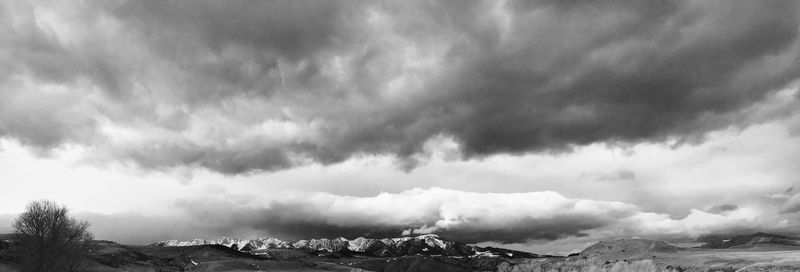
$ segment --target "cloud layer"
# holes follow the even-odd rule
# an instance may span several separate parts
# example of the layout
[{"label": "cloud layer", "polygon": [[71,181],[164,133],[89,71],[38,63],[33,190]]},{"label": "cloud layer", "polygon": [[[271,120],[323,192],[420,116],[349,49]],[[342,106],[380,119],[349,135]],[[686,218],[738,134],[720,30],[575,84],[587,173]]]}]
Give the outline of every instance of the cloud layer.
[{"label": "cloud layer", "polygon": [[44,152],[67,143],[84,146],[92,151],[92,160],[130,162],[144,168],[200,167],[227,174],[276,170],[316,162],[326,164],[340,162],[358,154],[386,154],[396,156],[410,168],[429,140],[442,135],[454,138],[466,158],[505,153],[560,151],[597,142],[687,141],[701,139],[706,131],[754,122],[735,113],[769,97],[799,75],[798,10],[795,1],[726,2],[684,1],[658,3],[514,1],[494,2],[425,2],[405,1],[392,3],[305,1],[252,2],[248,1],[213,2],[113,1],[99,4],[5,2],[0,7],[0,59],[6,72],[0,76],[0,137],[9,137]]},{"label": "cloud layer", "polygon": [[394,194],[384,193],[369,197],[357,197],[320,193],[293,193],[264,202],[250,196],[222,195],[200,199],[183,199],[174,203],[178,211],[167,217],[127,213],[112,214],[82,213],[76,214],[91,221],[97,238],[143,244],[165,239],[214,238],[223,235],[249,237],[268,236],[285,239],[376,237],[380,238],[433,233],[454,240],[471,243],[491,242],[523,244],[588,239],[592,241],[636,236],[649,238],[688,241],[705,234],[769,231],[783,233],[793,233],[800,222],[798,214],[780,214],[780,204],[752,203],[733,210],[693,210],[685,217],[673,218],[668,214],[649,212],[629,203],[568,198],[551,191],[521,193],[477,193],[437,188],[410,190]]},{"label": "cloud layer", "polygon": [[[290,195],[273,201],[266,207],[259,207],[245,213],[253,216],[250,226],[280,235],[287,235],[291,237],[355,237],[364,235],[377,237],[398,236],[405,232],[409,234],[435,233],[466,242],[490,241],[508,242],[535,239],[555,239],[569,236],[584,235],[583,231],[607,225],[619,218],[629,216],[634,209],[632,205],[616,202],[569,199],[555,192],[541,192],[508,194],[476,193],[433,188],[427,190],[415,189],[395,194],[383,193],[373,197],[350,197],[323,193]],[[244,211],[249,209],[236,205],[223,205],[191,201],[179,203],[194,218],[202,218],[206,215],[226,214],[226,210]],[[241,216],[234,216],[234,220],[221,221],[241,221]],[[209,209],[209,205],[220,208]]]}]

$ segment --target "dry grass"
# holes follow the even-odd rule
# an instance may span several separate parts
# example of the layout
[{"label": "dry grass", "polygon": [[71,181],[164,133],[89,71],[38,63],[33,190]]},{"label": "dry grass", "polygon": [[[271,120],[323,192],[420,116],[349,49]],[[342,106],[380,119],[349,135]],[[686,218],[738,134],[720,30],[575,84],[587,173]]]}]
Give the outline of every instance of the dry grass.
[{"label": "dry grass", "polygon": [[501,264],[498,268],[498,272],[645,272],[649,271],[656,272],[666,272],[679,271],[671,268],[660,268],[651,260],[623,261],[601,263],[601,262],[590,260],[563,259],[561,260],[533,260],[513,265],[508,263]]},{"label": "dry grass", "polygon": [[0,264],[0,272],[19,272],[20,270],[14,268],[8,265],[4,264]]}]

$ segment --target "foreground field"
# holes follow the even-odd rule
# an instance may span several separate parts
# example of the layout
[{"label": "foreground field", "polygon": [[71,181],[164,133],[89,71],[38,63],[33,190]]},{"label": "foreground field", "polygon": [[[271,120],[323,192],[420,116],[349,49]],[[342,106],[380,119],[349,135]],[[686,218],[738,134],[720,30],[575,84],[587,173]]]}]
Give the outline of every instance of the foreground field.
[{"label": "foreground field", "polygon": [[776,271],[780,270],[789,271],[800,271],[800,250],[796,247],[790,247],[766,245],[752,248],[742,249],[692,249],[678,252],[673,255],[665,254],[656,259],[657,263],[671,265],[677,267],[686,267],[695,270],[702,270],[706,268],[718,269],[720,268],[737,271]]}]

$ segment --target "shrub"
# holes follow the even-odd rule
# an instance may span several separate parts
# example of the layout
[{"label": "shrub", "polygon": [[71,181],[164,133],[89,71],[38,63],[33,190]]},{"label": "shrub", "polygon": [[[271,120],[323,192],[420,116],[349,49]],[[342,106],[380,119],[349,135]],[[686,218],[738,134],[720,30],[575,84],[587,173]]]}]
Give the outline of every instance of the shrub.
[{"label": "shrub", "polygon": [[85,266],[88,244],[93,237],[88,231],[89,223],[85,221],[79,221],[69,217],[68,209],[53,202],[45,200],[31,202],[27,206],[26,211],[17,218],[13,225],[14,231],[20,243],[18,254],[24,271],[39,272],[74,272],[79,271]]}]

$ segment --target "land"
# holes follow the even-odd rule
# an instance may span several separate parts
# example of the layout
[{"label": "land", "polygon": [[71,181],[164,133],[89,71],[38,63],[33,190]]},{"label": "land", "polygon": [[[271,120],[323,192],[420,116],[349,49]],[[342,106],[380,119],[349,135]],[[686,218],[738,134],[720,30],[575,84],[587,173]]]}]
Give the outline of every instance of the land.
[{"label": "land", "polygon": [[[407,251],[398,256],[370,256],[366,253],[343,250],[334,252],[296,248],[265,248],[242,251],[242,247],[210,244],[178,246],[148,245],[123,245],[108,241],[94,241],[87,265],[87,271],[297,271],[380,271],[384,272],[405,271],[491,271],[512,272],[535,271],[773,271],[800,271],[800,239],[794,237],[760,233],[722,239],[716,243],[708,243],[703,247],[687,248],[674,246],[664,242],[642,239],[624,239],[609,241],[601,241],[577,254],[566,256],[523,255],[516,257],[501,250],[491,251],[476,251],[469,253],[456,253],[441,251],[430,254],[436,248],[425,250],[425,246],[411,255]],[[0,271],[20,271],[14,253],[13,236],[0,236]]]},{"label": "land", "polygon": [[507,272],[538,271],[692,271],[740,271],[744,272],[767,271],[800,271],[800,248],[777,245],[761,245],[750,248],[718,249],[702,248],[679,248],[675,251],[665,252],[655,252],[640,248],[628,254],[613,254],[592,258],[582,254],[563,258],[553,258],[531,259],[516,262],[512,261],[502,265],[497,271]]}]

